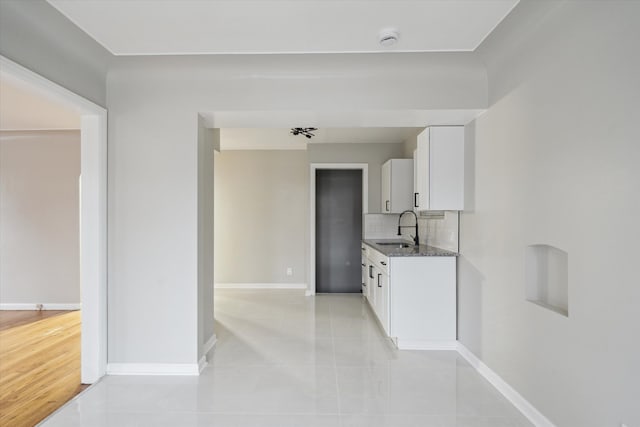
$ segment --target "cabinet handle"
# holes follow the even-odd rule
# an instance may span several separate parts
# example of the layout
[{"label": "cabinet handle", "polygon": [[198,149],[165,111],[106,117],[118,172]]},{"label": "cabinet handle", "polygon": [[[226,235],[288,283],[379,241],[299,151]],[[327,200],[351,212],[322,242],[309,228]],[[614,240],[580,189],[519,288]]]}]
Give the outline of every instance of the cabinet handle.
[{"label": "cabinet handle", "polygon": [[414,207],[419,207],[419,205],[418,201],[419,193],[415,192],[417,193],[414,193]]},{"label": "cabinet handle", "polygon": [[363,263],[360,265],[363,267],[367,266]]},{"label": "cabinet handle", "polygon": [[373,275],[372,271],[373,267],[372,265],[369,265],[369,276],[372,280],[373,279]]},{"label": "cabinet handle", "polygon": [[380,283],[380,279],[381,275],[382,274],[378,273],[377,282],[378,287],[382,287]]},{"label": "cabinet handle", "polygon": [[380,261],[381,264],[385,266],[387,265],[387,263],[383,261]]},{"label": "cabinet handle", "polygon": [[365,248],[363,247],[360,248],[362,249],[360,250],[365,251]]},{"label": "cabinet handle", "polygon": [[388,213],[390,211],[390,207],[389,206],[390,202],[388,199],[385,203],[385,209]]}]

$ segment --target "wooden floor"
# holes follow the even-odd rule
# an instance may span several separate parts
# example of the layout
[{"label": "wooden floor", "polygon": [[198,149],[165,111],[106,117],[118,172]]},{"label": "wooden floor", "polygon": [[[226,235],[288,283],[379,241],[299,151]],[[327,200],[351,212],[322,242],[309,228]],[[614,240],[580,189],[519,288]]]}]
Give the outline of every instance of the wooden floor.
[{"label": "wooden floor", "polygon": [[35,425],[85,388],[80,383],[80,328],[81,320],[80,311],[53,312],[49,311],[0,311],[0,426],[30,427]]}]

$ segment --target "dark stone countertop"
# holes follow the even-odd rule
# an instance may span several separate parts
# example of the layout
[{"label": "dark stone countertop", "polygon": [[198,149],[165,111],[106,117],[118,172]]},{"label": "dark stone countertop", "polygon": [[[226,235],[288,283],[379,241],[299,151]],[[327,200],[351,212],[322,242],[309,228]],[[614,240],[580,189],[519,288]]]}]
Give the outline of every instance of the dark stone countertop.
[{"label": "dark stone countertop", "polygon": [[[401,239],[366,239],[362,242],[367,245],[388,257],[398,257],[443,256],[459,256],[458,253],[427,245],[420,245],[418,246],[412,245],[406,248],[400,248],[399,246],[385,245],[379,245],[380,242],[386,243],[387,242],[399,242]],[[405,242],[410,244],[412,242]]]}]

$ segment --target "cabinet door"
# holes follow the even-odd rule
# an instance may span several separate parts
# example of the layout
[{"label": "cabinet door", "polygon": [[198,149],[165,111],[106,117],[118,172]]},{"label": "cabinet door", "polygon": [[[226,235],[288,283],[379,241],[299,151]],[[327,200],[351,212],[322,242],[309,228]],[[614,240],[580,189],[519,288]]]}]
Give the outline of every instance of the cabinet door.
[{"label": "cabinet door", "polygon": [[418,165],[417,154],[417,150],[413,150],[413,167],[414,165],[413,172],[413,200],[412,198],[414,212],[417,212],[419,210],[418,197],[419,193],[418,186],[418,170],[417,163]]},{"label": "cabinet door", "polygon": [[413,196],[417,199],[417,205],[416,209],[420,211],[429,209],[429,162],[430,128],[427,128],[417,136],[417,145],[415,158],[416,168],[415,174],[416,184],[415,192],[418,194]]},{"label": "cabinet door", "polygon": [[389,276],[380,270],[377,277],[377,289],[376,312],[386,334],[389,335],[389,295]]},{"label": "cabinet door", "polygon": [[381,284],[383,273],[380,269],[376,268],[374,272],[375,274],[375,280],[373,288],[375,295],[374,307],[374,311],[381,322],[381,314],[382,300],[383,296],[381,290],[382,285]]},{"label": "cabinet door", "polygon": [[367,296],[368,280],[368,273],[367,260],[363,253],[361,262],[362,270],[361,276],[362,286],[362,293],[365,298]]},{"label": "cabinet door", "polygon": [[375,286],[376,288],[376,276],[375,267],[374,263],[370,260],[368,260],[367,274],[368,280],[368,287],[367,292],[368,300],[372,308],[375,310],[376,291]]},{"label": "cabinet door", "polygon": [[382,169],[381,196],[381,213],[391,213],[391,171],[391,159],[382,165]]},{"label": "cabinet door", "polygon": [[418,135],[417,142],[415,172],[418,203],[417,211],[429,210],[464,210],[464,126],[434,126],[426,129]]},{"label": "cabinet door", "polygon": [[413,163],[412,159],[390,159],[382,165],[381,171],[382,175],[381,188],[381,209],[382,213],[399,213],[412,208],[412,191],[413,169]]},{"label": "cabinet door", "polygon": [[429,210],[464,210],[464,127],[460,126],[432,127],[430,132],[429,155]]}]

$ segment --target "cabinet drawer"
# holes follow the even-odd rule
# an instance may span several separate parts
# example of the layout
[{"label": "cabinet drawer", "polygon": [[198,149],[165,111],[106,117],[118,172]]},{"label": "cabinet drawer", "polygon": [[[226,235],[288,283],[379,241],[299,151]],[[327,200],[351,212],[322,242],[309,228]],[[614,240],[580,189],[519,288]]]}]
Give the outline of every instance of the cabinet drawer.
[{"label": "cabinet drawer", "polygon": [[389,272],[389,258],[376,250],[372,249],[367,246],[369,253],[369,258],[375,265],[378,268],[388,275]]}]

